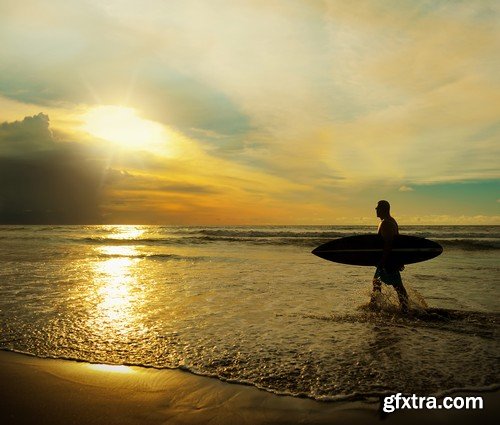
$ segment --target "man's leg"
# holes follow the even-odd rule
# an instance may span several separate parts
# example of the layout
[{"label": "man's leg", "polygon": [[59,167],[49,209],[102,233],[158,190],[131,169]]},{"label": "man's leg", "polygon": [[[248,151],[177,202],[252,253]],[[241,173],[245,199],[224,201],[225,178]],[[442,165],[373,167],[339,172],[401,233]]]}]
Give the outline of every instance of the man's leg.
[{"label": "man's leg", "polygon": [[408,303],[408,296],[406,291],[401,281],[401,284],[395,285],[394,286],[395,289],[397,293],[401,308],[401,309],[403,313],[407,313],[409,308]]},{"label": "man's leg", "polygon": [[382,283],[380,279],[378,277],[374,277],[372,282],[373,286],[370,303],[375,303],[378,295],[381,294],[381,287]]}]

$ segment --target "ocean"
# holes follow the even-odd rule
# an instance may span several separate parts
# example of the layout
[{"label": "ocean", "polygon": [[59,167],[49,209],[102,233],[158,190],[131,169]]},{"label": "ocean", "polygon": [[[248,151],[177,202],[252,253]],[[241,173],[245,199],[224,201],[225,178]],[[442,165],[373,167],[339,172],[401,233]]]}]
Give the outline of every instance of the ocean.
[{"label": "ocean", "polygon": [[399,392],[420,395],[439,395],[459,390],[499,388],[499,348],[500,226],[401,226],[400,233],[425,237],[443,244],[444,254],[432,260],[407,266],[402,276],[410,297],[410,315],[401,314],[394,289],[385,285],[376,310],[368,307],[374,268],[334,264],[310,254],[313,247],[337,237],[377,232],[375,226],[174,227],[170,226],[0,226],[0,349],[30,354],[39,357],[158,368],[177,368],[231,382],[248,384],[275,393],[324,400],[366,399]]}]

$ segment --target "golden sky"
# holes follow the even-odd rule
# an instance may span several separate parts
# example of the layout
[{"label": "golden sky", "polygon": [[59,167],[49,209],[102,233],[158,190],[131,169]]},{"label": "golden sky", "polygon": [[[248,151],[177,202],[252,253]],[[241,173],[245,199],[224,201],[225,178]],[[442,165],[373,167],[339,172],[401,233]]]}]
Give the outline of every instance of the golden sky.
[{"label": "golden sky", "polygon": [[399,223],[446,224],[500,224],[499,162],[500,60],[500,2],[483,0],[459,1],[372,0],[348,1],[232,0],[119,0],[0,0],[0,216],[0,222],[76,222],[190,224],[376,224],[374,208],[378,199],[389,199]]}]

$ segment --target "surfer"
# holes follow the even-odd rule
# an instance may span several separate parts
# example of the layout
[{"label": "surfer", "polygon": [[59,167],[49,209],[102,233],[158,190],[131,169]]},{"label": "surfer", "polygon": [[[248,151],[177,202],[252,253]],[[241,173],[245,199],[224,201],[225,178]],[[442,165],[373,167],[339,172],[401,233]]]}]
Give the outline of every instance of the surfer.
[{"label": "surfer", "polygon": [[377,205],[376,210],[377,215],[381,220],[378,229],[378,235],[382,237],[384,241],[384,248],[381,261],[378,265],[373,280],[373,290],[371,299],[371,303],[375,302],[377,294],[381,293],[381,286],[382,282],[389,285],[393,286],[397,293],[401,308],[404,313],[408,313],[408,296],[402,281],[400,271],[404,270],[404,266],[391,263],[390,254],[394,237],[399,234],[397,221],[390,215],[390,205],[388,201],[384,200],[380,200]]}]

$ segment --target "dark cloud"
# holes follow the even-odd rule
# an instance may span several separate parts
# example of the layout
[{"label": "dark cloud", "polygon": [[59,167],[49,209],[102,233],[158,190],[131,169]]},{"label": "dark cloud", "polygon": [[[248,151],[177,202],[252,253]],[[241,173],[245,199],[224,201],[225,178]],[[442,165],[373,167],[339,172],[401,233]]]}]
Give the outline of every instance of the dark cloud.
[{"label": "dark cloud", "polygon": [[30,117],[25,117],[22,121],[6,122],[0,124],[0,157],[11,156],[22,156],[36,152],[50,150],[54,149],[55,145],[52,134],[49,127],[49,117],[41,112],[40,114]]},{"label": "dark cloud", "polygon": [[98,161],[89,157],[81,145],[70,143],[62,143],[55,141],[49,127],[49,118],[43,113],[11,123],[0,124],[0,223],[9,224],[20,223],[45,224],[100,223],[99,198],[103,166]]}]

